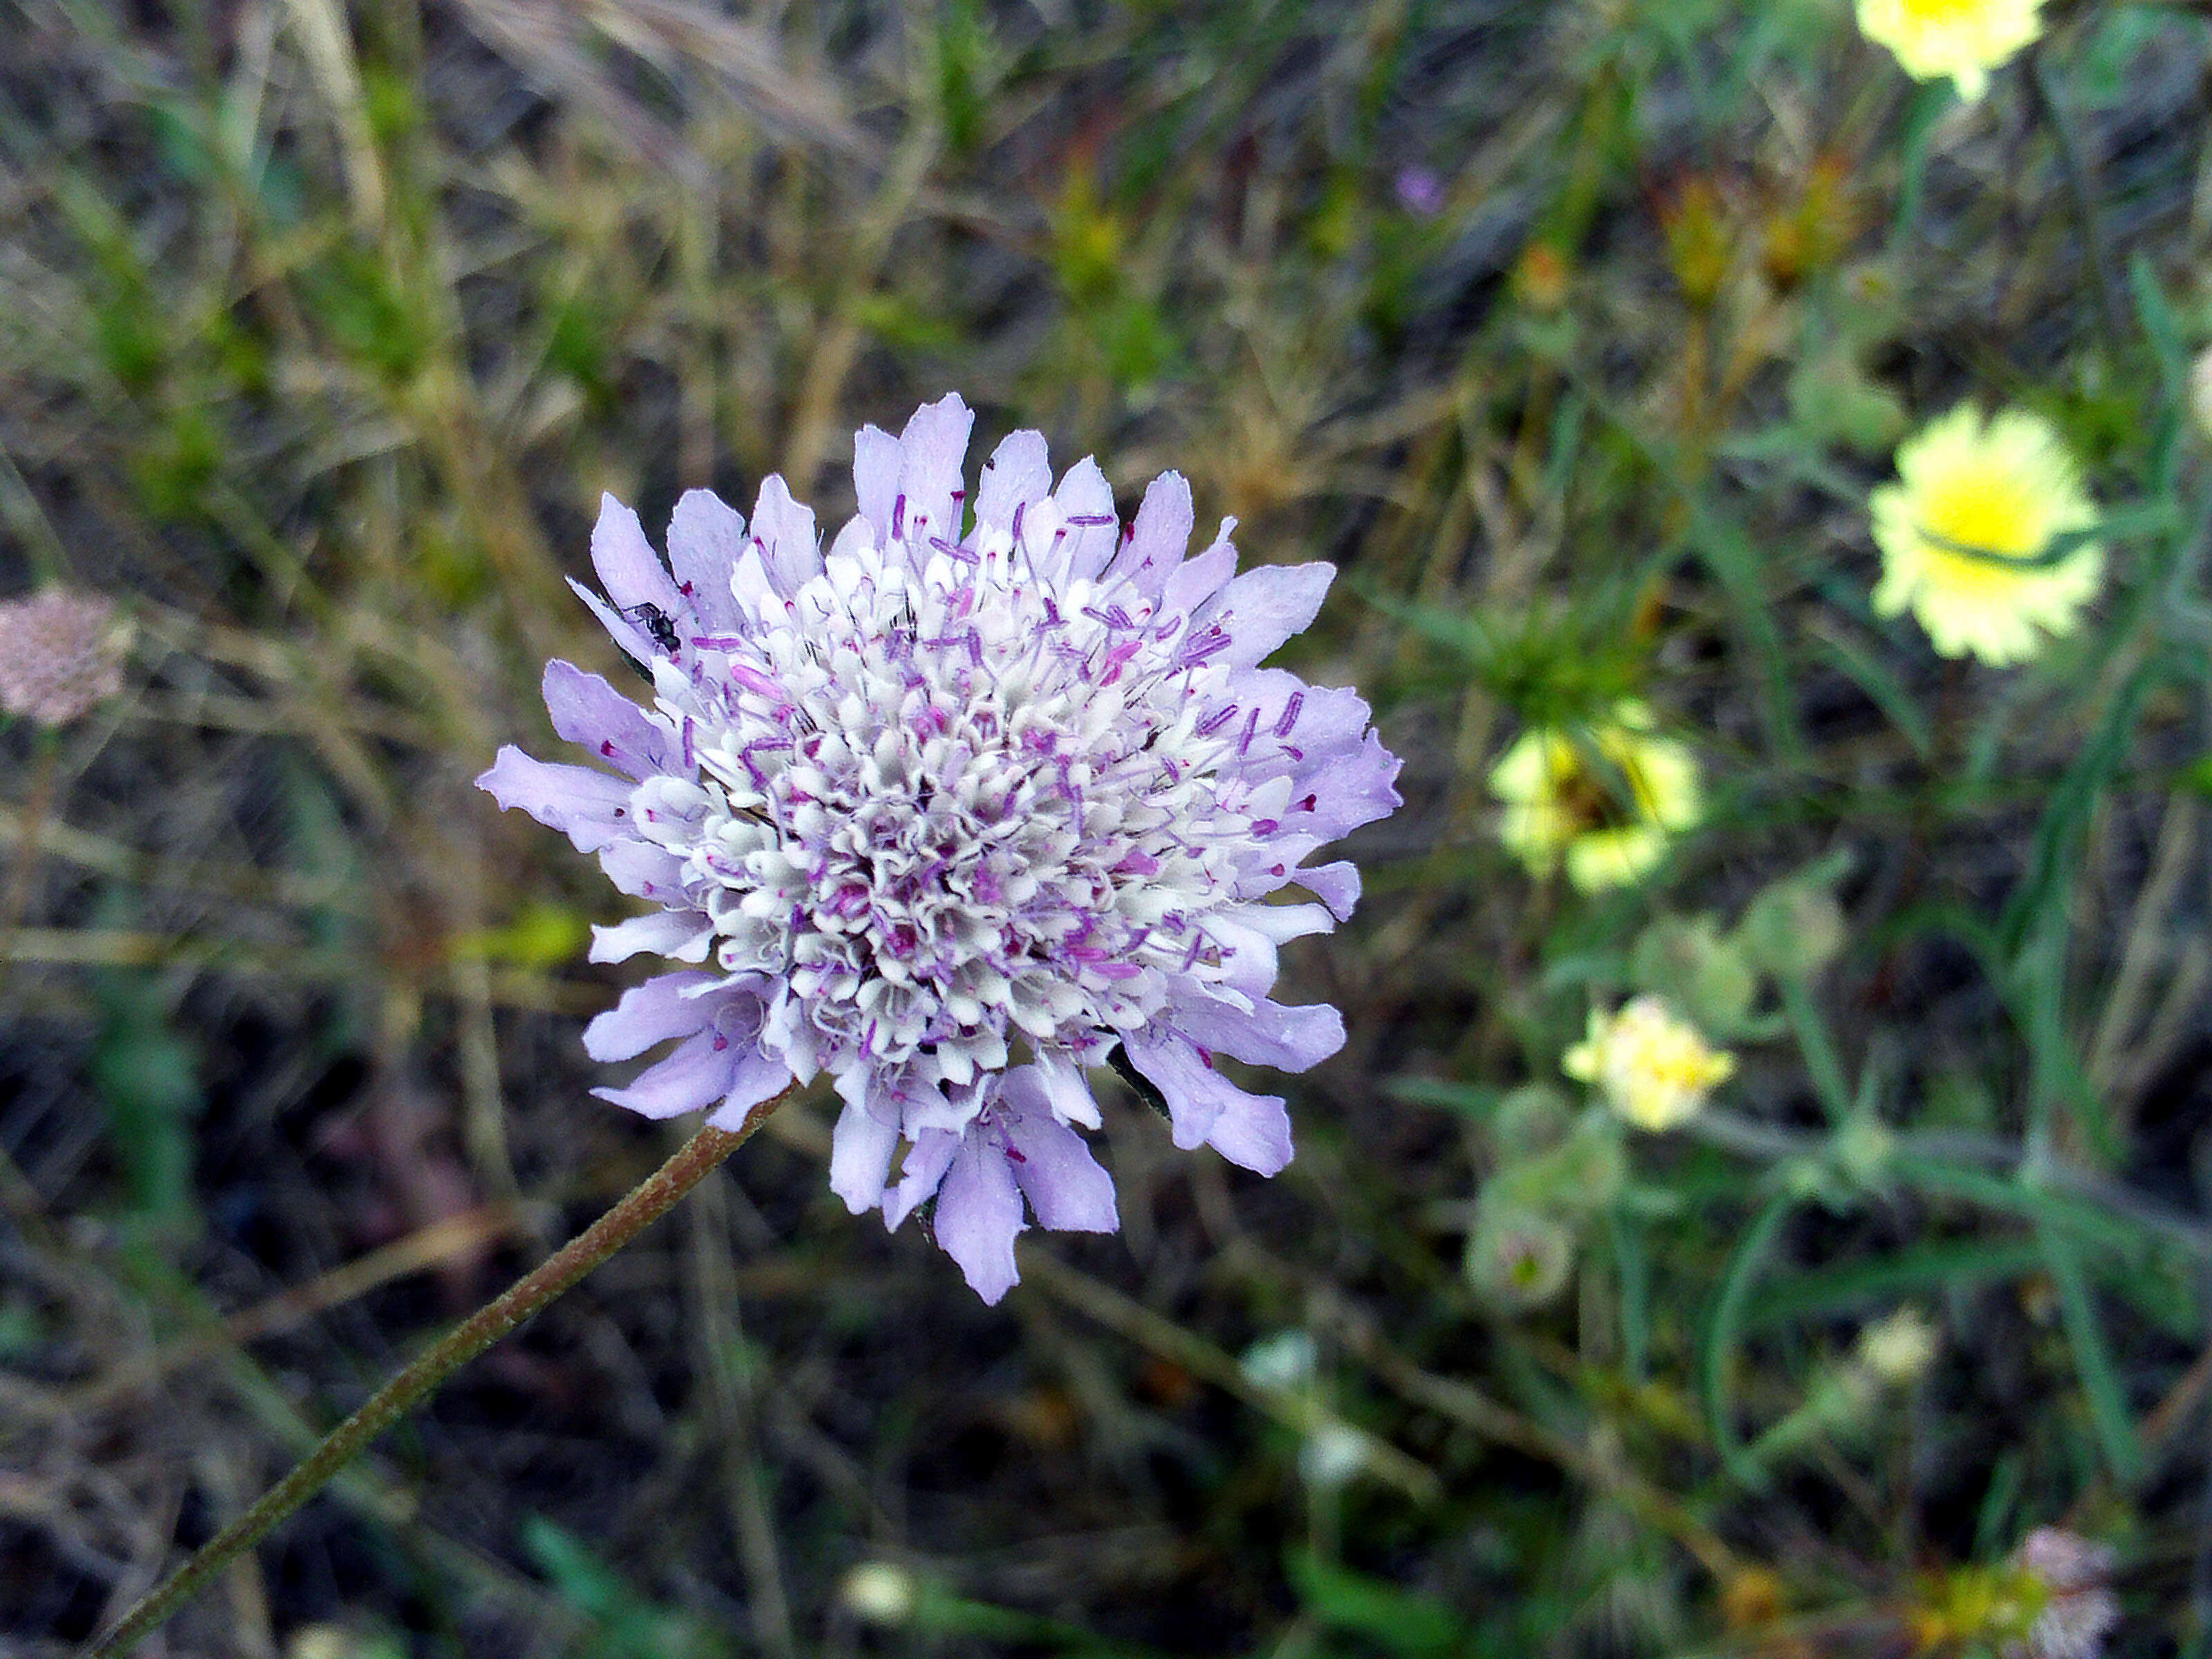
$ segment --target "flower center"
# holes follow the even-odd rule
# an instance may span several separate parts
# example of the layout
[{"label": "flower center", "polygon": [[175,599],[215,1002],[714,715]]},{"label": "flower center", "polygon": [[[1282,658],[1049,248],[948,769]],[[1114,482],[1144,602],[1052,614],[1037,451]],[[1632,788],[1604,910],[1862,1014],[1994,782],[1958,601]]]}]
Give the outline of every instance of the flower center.
[{"label": "flower center", "polygon": [[1972,571],[2002,580],[2008,573],[1990,560],[2027,560],[2041,552],[2048,538],[2045,515],[2022,495],[2014,478],[2005,473],[1978,471],[1964,472],[1929,495],[1921,527],[1935,551],[1955,575]]},{"label": "flower center", "polygon": [[1034,579],[1022,548],[952,549],[941,542],[917,574],[902,549],[832,553],[823,572],[787,601],[769,599],[754,631],[706,640],[693,677],[662,668],[659,700],[697,756],[700,781],[653,779],[639,787],[641,827],[680,859],[686,892],[713,925],[714,960],[730,975],[765,975],[790,988],[789,1039],[822,1066],[902,1068],[916,1085],[959,1091],[1008,1064],[1010,1042],[1056,1046],[1085,1059],[1160,1012],[1170,970],[1218,978],[1235,950],[1208,930],[1210,914],[1234,900],[1237,860],[1275,826],[1243,811],[1252,786],[1223,773],[1252,733],[1203,710],[1214,673],[1180,617],[1156,629],[1150,605],[1079,581],[1055,593]]}]

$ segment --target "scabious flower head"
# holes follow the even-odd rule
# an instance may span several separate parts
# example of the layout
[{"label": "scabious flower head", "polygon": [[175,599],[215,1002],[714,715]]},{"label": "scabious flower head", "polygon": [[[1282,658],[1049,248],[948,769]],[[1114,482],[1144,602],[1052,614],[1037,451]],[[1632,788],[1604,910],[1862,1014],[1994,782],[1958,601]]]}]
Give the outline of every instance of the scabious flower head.
[{"label": "scabious flower head", "polygon": [[1647,994],[1633,998],[1615,1012],[1590,1012],[1585,1041],[1566,1050],[1561,1066],[1567,1076],[1595,1085],[1621,1115],[1638,1127],[1656,1132],[1672,1128],[1694,1115],[1711,1091],[1735,1073],[1734,1056],[1712,1048],[1696,1027],[1677,1015],[1663,998]]},{"label": "scabious flower head", "polygon": [[[1259,664],[1315,616],[1334,571],[1320,563],[1236,572],[1230,522],[1191,558],[1192,496],[1178,474],[1156,479],[1125,533],[1102,471],[1087,459],[1054,483],[1041,434],[1015,432],[986,465],[963,534],[969,410],[953,395],[919,410],[898,439],[870,426],[855,438],[858,514],[823,550],[811,512],[768,478],[750,524],[711,494],[692,491],[676,507],[665,569],[632,512],[607,500],[591,549],[607,599],[576,590],[654,684],[643,710],[599,678],[556,660],[544,679],[556,731],[614,769],[544,764],[506,747],[480,783],[598,855],[617,886],[660,908],[595,933],[595,961],[650,953],[687,965],[639,985],[586,1029],[587,1052],[614,1061],[680,1038],[673,1053],[605,1098],[655,1117],[712,1106],[711,1123],[731,1124],[788,1084],[829,1073],[841,1097],[830,1182],[854,1213],[878,1207],[892,1227],[934,1196],[934,1235],[988,1302],[1016,1282],[1013,1243],[1027,1206],[1045,1227],[1110,1231],[1116,1224],[1112,1184],[1075,1130],[1099,1124],[1088,1074],[1117,1048],[1166,1102],[1176,1140],[1272,1175],[1291,1156],[1285,1103],[1232,1085],[1216,1056],[1304,1070],[1342,1045],[1336,1010],[1273,1003],[1278,945],[1349,915],[1359,884],[1349,863],[1304,864],[1317,848],[1396,806],[1395,773],[1359,698]],[[1264,902],[1294,884],[1321,903]]]},{"label": "scabious flower head", "polygon": [[2106,1586],[2114,1562],[2112,1550],[2064,1529],[2047,1527],[2032,1530],[2015,1550],[2010,1565],[2021,1578],[2028,1623],[2026,1635],[2003,1643],[2001,1650],[2007,1659],[2094,1659],[2121,1614],[2117,1599]]},{"label": "scabious flower head", "polygon": [[1489,787],[1504,804],[1500,838],[1534,876],[1549,875],[1564,860],[1570,879],[1584,893],[1637,882],[1663,857],[1669,836],[1693,826],[1703,814],[1697,763],[1685,744],[1650,734],[1653,716],[1642,702],[1626,699],[1587,729],[1534,728],[1522,734],[1492,769]]},{"label": "scabious flower head", "polygon": [[118,622],[112,602],[100,595],[55,587],[26,599],[0,604],[0,709],[54,727],[68,725],[122,690],[121,662],[128,630]]},{"label": "scabious flower head", "polygon": [[2105,555],[2098,544],[2084,542],[2045,563],[2055,538],[2093,526],[2097,512],[2057,432],[2040,416],[2019,410],[2002,410],[1986,422],[1972,405],[1960,405],[1910,440],[1897,453],[1898,483],[1876,489],[1870,498],[1874,536],[1883,558],[1883,575],[1872,598],[1877,613],[1893,616],[1910,606],[1939,652],[1953,658],[1970,653],[1996,666],[2027,659],[2041,648],[2039,629],[2055,635],[2070,631],[2102,582]]},{"label": "scabious flower head", "polygon": [[1963,100],[1976,101],[1985,94],[1990,72],[2041,35],[2040,0],[1857,0],[1857,24],[1866,38],[1890,50],[1906,73],[1922,81],[1949,76]]}]

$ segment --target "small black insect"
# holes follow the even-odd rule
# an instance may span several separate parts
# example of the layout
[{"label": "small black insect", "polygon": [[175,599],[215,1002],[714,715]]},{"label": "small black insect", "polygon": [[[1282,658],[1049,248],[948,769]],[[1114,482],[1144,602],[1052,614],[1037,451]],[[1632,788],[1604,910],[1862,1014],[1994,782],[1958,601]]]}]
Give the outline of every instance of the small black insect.
[{"label": "small black insect", "polygon": [[641,624],[662,652],[672,656],[679,650],[681,641],[672,621],[660,607],[648,601],[617,610],[618,616]]}]

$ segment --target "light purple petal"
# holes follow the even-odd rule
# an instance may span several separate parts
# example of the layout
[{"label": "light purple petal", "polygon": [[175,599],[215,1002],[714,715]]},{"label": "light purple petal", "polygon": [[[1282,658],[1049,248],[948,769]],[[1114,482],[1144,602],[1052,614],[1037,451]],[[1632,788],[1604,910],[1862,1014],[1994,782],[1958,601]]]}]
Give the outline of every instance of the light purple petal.
[{"label": "light purple petal", "polygon": [[591,557],[603,589],[617,608],[627,610],[647,603],[673,615],[685,609],[681,593],[655,553],[635,513],[609,494],[603,494],[600,514],[591,536]]},{"label": "light purple petal", "polygon": [[1048,578],[1060,584],[1077,580],[1096,580],[1110,562],[1119,545],[1119,528],[1111,488],[1094,459],[1087,457],[1068,471],[1055,492],[1055,502],[1069,526],[1058,568],[1047,572]]},{"label": "light purple petal", "polygon": [[920,1206],[935,1195],[963,1139],[962,1132],[927,1128],[916,1136],[904,1161],[897,1187],[885,1195],[884,1207],[887,1228],[895,1230]]},{"label": "light purple petal", "polygon": [[1158,597],[1171,574],[1182,562],[1195,520],[1189,484],[1180,473],[1170,471],[1156,477],[1148,488],[1133,526],[1131,537],[1106,573],[1105,583],[1127,582],[1147,599]]},{"label": "light purple petal", "polygon": [[582,1039],[586,1053],[595,1061],[611,1062],[629,1060],[660,1042],[702,1030],[711,1022],[714,1011],[713,998],[691,994],[699,987],[714,983],[715,976],[703,973],[681,972],[659,975],[626,991],[613,1008],[599,1013],[586,1024]]},{"label": "light purple petal", "polygon": [[971,1287],[987,1304],[995,1304],[1018,1279],[1012,1245],[1024,1227],[1023,1202],[1009,1160],[980,1121],[964,1136],[939,1188],[933,1222],[937,1241],[960,1267]]},{"label": "light purple petal", "polygon": [[627,807],[632,787],[628,781],[590,769],[538,762],[511,744],[500,749],[493,766],[474,780],[478,787],[492,793],[502,809],[520,809],[544,825],[565,833],[581,853],[594,853],[631,836]]},{"label": "light purple petal", "polygon": [[645,1070],[626,1089],[594,1088],[591,1092],[596,1097],[658,1120],[671,1117],[708,1105],[727,1092],[743,1054],[743,1049],[710,1027],[682,1042],[669,1056]]},{"label": "light purple petal", "polygon": [[1297,781],[1308,788],[1312,805],[1284,821],[1301,832],[1317,836],[1324,842],[1334,840],[1361,825],[1387,817],[1403,803],[1394,784],[1403,763],[1382,746],[1380,738],[1370,731],[1351,757],[1340,757],[1332,766],[1301,773]]},{"label": "light purple petal", "polygon": [[1319,561],[1299,565],[1265,567],[1249,571],[1230,582],[1218,600],[1231,644],[1221,659],[1231,668],[1253,668],[1291,637],[1306,628],[1315,618],[1336,573],[1334,564]]},{"label": "light purple petal", "polygon": [[855,1216],[882,1202],[892,1157],[900,1139],[897,1125],[881,1121],[863,1104],[848,1097],[837,1120],[833,1133],[830,1181],[831,1189]]},{"label": "light purple petal", "polygon": [[781,475],[771,475],[763,482],[754,512],[753,535],[766,551],[768,573],[781,594],[789,597],[821,572],[823,567],[813,510],[794,501]]},{"label": "light purple petal", "polygon": [[978,523],[1000,528],[1011,527],[1016,508],[1035,503],[1051,492],[1051,477],[1046,440],[1040,432],[1024,430],[1013,432],[1003,440],[982,470],[975,503]]},{"label": "light purple petal", "polygon": [[1033,1073],[1048,1105],[1060,1120],[1091,1128],[1099,1127],[1102,1120],[1096,1099],[1091,1090],[1085,1065],[1074,1055],[1047,1046],[1036,1046],[1036,1059],[1029,1070]]},{"label": "light purple petal", "polygon": [[1289,1164],[1293,1155],[1291,1125],[1284,1101],[1279,1097],[1261,1097],[1241,1093],[1224,1109],[1208,1137],[1208,1143],[1227,1160],[1266,1176],[1273,1176]]},{"label": "light purple petal", "polygon": [[1215,1070],[1211,1059],[1177,1031],[1156,1025],[1123,1034],[1123,1046],[1133,1066],[1157,1087],[1169,1107],[1173,1142],[1185,1151],[1203,1145],[1232,1096],[1241,1093]]},{"label": "light purple petal", "polygon": [[1361,878],[1358,866],[1348,861],[1338,861],[1293,871],[1291,878],[1325,904],[1340,922],[1351,917],[1361,894]]},{"label": "light purple petal", "polygon": [[726,633],[738,626],[741,615],[732,589],[732,576],[748,544],[744,517],[710,490],[691,489],[680,497],[671,520],[667,538],[670,562],[678,586],[705,632]]},{"label": "light purple petal", "polygon": [[1007,1073],[996,1113],[1007,1140],[1014,1177],[1041,1225],[1051,1230],[1110,1232],[1119,1229],[1115,1192],[1110,1176],[1096,1161],[1083,1138],[1054,1117],[1036,1079],[1025,1077],[1026,1067]]},{"label": "light purple petal", "polygon": [[878,545],[888,545],[892,510],[899,489],[902,453],[900,441],[870,423],[856,434],[854,474],[859,514],[874,528]]},{"label": "light purple petal", "polygon": [[572,577],[567,580],[573,592],[580,598],[620,648],[635,661],[643,664],[649,663],[658,653],[658,647],[643,628],[622,616],[617,608]]},{"label": "light purple petal", "polygon": [[962,539],[963,468],[975,416],[957,393],[948,393],[936,403],[922,405],[909,420],[901,436],[902,464],[898,491],[905,496],[905,511],[899,528],[917,549],[927,549],[931,536],[955,543]]},{"label": "light purple petal", "polygon": [[1224,538],[1201,554],[1176,567],[1164,587],[1160,602],[1161,614],[1167,617],[1187,616],[1228,582],[1236,570],[1236,550]]},{"label": "light purple petal", "polygon": [[666,849],[637,839],[613,842],[599,853],[601,867],[618,890],[635,897],[673,902],[681,902],[683,863]]},{"label": "light purple petal", "polygon": [[635,780],[659,769],[669,744],[667,736],[645,713],[599,676],[588,673],[562,659],[549,662],[543,680],[543,694],[556,732],[567,741],[585,745]]},{"label": "light purple petal", "polygon": [[1232,1161],[1264,1175],[1274,1175],[1291,1159],[1288,1116],[1281,1097],[1253,1096],[1220,1075],[1209,1055],[1178,1033],[1155,1026],[1124,1035],[1124,1044],[1136,1068],[1158,1088],[1169,1105],[1174,1143],[1186,1151],[1209,1143]]},{"label": "light purple petal", "polygon": [[1243,905],[1232,911],[1218,912],[1204,919],[1203,930],[1224,948],[1223,984],[1254,1000],[1263,997],[1272,989],[1279,972],[1276,941],[1268,932],[1251,924],[1253,914],[1265,907]]},{"label": "light purple petal", "polygon": [[617,963],[644,952],[684,962],[703,962],[714,936],[712,924],[703,913],[694,910],[667,909],[610,925],[594,924],[588,960],[596,963]]},{"label": "light purple petal", "polygon": [[1188,985],[1171,996],[1166,1021],[1201,1047],[1249,1062],[1300,1073],[1340,1050],[1346,1038],[1341,1016],[1331,1004],[1286,1006],[1262,999],[1250,1012],[1232,1007]]},{"label": "light purple petal", "polygon": [[789,1087],[794,1079],[788,1064],[756,1045],[743,1050],[721,1104],[706,1120],[710,1126],[729,1131],[739,1129],[755,1105]]}]

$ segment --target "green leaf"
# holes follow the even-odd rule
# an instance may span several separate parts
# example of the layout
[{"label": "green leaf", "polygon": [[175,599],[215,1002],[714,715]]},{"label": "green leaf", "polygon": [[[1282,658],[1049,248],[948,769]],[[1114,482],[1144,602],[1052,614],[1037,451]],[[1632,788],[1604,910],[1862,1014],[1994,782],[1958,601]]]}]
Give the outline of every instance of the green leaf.
[{"label": "green leaf", "polygon": [[1964,1240],[1917,1244],[1881,1257],[1796,1274],[1766,1287],[1745,1320],[1746,1329],[1755,1330],[1884,1304],[1907,1294],[2017,1279],[2041,1270],[2045,1258],[2040,1247],[2024,1242],[1998,1243]]},{"label": "green leaf", "polygon": [[1296,1551],[1288,1557],[1287,1571],[1310,1614],[1326,1626],[1364,1637],[1389,1652],[1412,1659],[1437,1659],[1462,1647],[1468,1633],[1459,1615],[1443,1601],[1322,1560],[1306,1551]]}]

